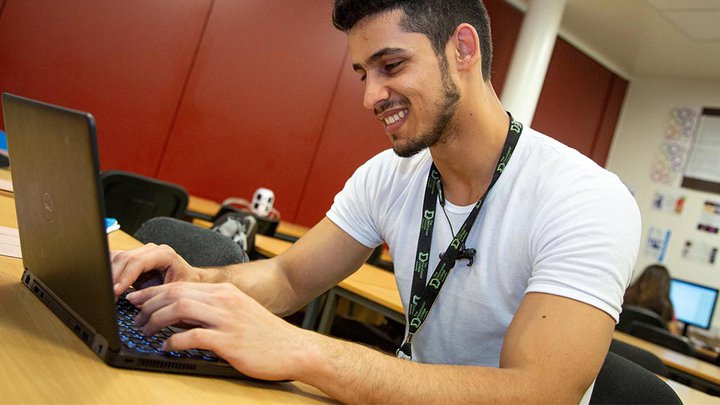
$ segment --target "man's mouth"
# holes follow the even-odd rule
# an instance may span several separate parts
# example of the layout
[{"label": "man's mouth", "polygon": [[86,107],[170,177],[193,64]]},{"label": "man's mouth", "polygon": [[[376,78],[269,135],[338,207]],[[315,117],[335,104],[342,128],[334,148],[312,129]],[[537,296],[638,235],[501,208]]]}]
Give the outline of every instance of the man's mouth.
[{"label": "man's mouth", "polygon": [[404,119],[409,113],[407,109],[404,109],[399,111],[380,119],[384,124],[386,128],[393,127],[399,127],[404,121]]}]

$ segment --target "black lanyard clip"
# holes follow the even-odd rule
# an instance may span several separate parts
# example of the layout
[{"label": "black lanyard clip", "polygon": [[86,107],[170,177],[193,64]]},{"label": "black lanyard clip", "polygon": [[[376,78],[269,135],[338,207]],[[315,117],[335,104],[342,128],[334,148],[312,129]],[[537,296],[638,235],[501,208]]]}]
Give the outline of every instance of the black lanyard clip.
[{"label": "black lanyard clip", "polygon": [[[469,260],[468,261],[468,266],[472,266],[476,255],[476,249],[472,248],[463,248],[458,252],[458,256],[456,258],[456,262],[465,259]],[[442,260],[444,253],[440,253],[439,258]]]}]

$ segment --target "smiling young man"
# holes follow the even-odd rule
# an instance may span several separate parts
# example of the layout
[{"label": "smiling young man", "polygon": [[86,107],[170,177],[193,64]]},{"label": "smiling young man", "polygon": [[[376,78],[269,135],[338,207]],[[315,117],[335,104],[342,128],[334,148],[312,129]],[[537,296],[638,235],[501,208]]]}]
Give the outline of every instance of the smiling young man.
[{"label": "smiling young man", "polygon": [[[345,402],[423,403],[446,402],[586,402],[607,350],[637,253],[640,221],[637,205],[620,181],[581,154],[517,122],[503,108],[490,83],[490,27],[484,7],[476,0],[383,1],[337,0],[333,22],[347,34],[354,69],[365,83],[364,106],[378,118],[393,146],[359,168],[336,198],[326,217],[284,254],[269,260],[216,269],[193,269],[169,248],[150,245],[116,255],[112,261],[118,295],[142,274],[153,269],[162,271],[165,284],[129,294],[128,299],[143,309],[137,321],[148,335],[178,321],[201,326],[169,338],[166,349],[204,348],[214,350],[240,371],[262,379],[300,379]],[[374,248],[384,241],[390,246],[408,324],[406,338],[396,357],[294,327],[275,316],[291,313],[356,270]]]}]

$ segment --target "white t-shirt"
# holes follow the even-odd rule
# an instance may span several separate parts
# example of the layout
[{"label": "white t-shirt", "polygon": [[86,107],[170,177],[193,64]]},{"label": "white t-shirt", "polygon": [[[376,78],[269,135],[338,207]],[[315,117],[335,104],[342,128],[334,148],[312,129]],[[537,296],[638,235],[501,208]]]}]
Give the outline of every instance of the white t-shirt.
[{"label": "white t-shirt", "polygon": [[[571,298],[597,307],[617,320],[621,308],[623,293],[629,283],[637,254],[640,235],[640,214],[634,199],[618,178],[575,150],[529,128],[525,128],[509,163],[488,196],[466,242],[466,247],[478,250],[473,265],[468,267],[468,260],[458,261],[441,290],[426,320],[413,339],[413,360],[428,363],[498,366],[504,335],[524,295],[529,292],[542,292]],[[431,154],[426,150],[410,158],[398,158],[391,149],[375,156],[358,169],[336,197],[327,217],[366,247],[375,247],[385,241],[390,247],[398,287],[406,313],[412,282],[425,186],[431,163]],[[431,273],[453,237],[439,203],[436,213],[429,267]],[[462,207],[446,203],[445,209],[456,233],[473,207]]]}]

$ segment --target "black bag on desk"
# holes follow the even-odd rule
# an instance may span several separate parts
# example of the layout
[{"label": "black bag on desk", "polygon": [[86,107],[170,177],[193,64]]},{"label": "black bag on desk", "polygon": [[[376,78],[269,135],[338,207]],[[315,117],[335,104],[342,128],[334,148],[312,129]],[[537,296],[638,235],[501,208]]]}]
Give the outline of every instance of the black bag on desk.
[{"label": "black bag on desk", "polygon": [[276,230],[279,223],[280,217],[279,212],[273,208],[273,217],[265,217],[257,215],[251,211],[250,211],[248,202],[243,199],[229,198],[224,201],[218,212],[213,218],[213,221],[216,225],[221,218],[228,213],[236,213],[245,216],[249,215],[256,219],[257,225],[256,233],[268,236],[274,236]]},{"label": "black bag on desk", "polygon": [[254,215],[246,212],[226,211],[224,214],[222,210],[218,213],[211,229],[230,239],[237,244],[249,255],[253,252],[255,243],[255,238],[258,228],[258,222]]}]

